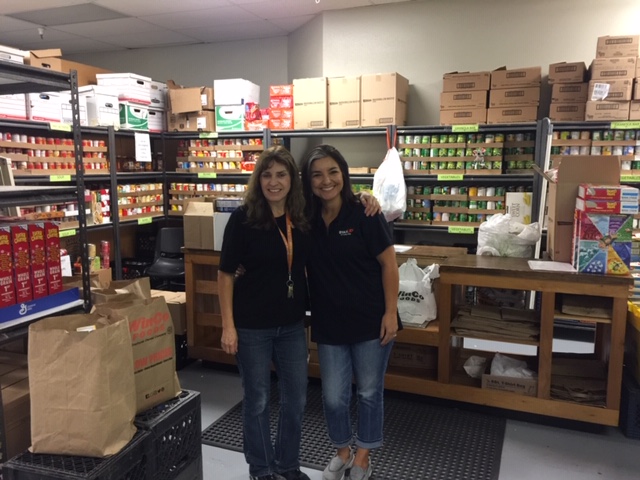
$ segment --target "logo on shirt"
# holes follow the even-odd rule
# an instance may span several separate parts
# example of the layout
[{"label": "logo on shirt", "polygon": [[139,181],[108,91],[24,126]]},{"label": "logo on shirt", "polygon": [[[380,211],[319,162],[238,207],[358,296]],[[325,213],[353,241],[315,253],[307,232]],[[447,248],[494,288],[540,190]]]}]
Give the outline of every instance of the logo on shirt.
[{"label": "logo on shirt", "polygon": [[339,230],[338,233],[341,236],[350,236],[354,233],[354,229],[352,228],[344,230]]}]

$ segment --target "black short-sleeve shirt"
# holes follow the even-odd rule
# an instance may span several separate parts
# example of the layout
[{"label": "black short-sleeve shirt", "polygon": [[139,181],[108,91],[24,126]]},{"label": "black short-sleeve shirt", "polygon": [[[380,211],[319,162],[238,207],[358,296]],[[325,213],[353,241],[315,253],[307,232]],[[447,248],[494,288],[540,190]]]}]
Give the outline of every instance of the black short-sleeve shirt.
[{"label": "black short-sleeve shirt", "polygon": [[312,329],[312,340],[319,343],[334,344],[350,344],[379,338],[381,321],[385,311],[385,305],[381,266],[376,257],[393,244],[390,230],[382,214],[371,217],[365,216],[364,207],[358,204],[343,204],[339,215],[327,229],[321,217],[312,224],[313,249],[308,265]]},{"label": "black short-sleeve shirt", "polygon": [[288,265],[286,248],[278,228],[286,235],[286,221],[284,215],[276,218],[277,228],[266,230],[250,227],[247,223],[246,207],[240,207],[233,212],[225,229],[219,267],[221,271],[233,274],[241,264],[246,272],[234,281],[233,306],[235,326],[239,328],[268,328],[286,325],[303,319],[308,305],[308,295],[305,268],[310,251],[311,236],[293,227],[293,260],[292,277],[294,284],[294,299],[287,298]]}]

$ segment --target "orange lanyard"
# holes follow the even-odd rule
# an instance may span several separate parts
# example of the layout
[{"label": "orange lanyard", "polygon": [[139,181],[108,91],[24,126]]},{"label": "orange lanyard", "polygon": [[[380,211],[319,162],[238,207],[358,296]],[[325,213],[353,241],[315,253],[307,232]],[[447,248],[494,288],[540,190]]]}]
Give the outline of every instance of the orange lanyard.
[{"label": "orange lanyard", "polygon": [[286,227],[287,235],[286,238],[282,231],[278,228],[281,237],[285,245],[287,253],[288,273],[288,279],[286,283],[287,289],[287,298],[293,298],[294,289],[293,291],[294,284],[292,278],[293,249],[292,225],[290,217],[287,211],[286,216]]}]

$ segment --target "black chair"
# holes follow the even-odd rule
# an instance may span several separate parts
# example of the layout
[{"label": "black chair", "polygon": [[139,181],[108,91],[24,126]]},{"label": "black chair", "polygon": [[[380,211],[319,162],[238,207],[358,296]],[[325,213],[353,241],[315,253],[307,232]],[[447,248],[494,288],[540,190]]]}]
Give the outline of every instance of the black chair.
[{"label": "black chair", "polygon": [[156,241],[155,253],[153,263],[146,269],[145,274],[150,277],[152,288],[161,290],[180,291],[184,291],[185,285],[185,276],[184,257],[181,249],[184,244],[183,228],[173,227],[166,227],[159,230]]}]

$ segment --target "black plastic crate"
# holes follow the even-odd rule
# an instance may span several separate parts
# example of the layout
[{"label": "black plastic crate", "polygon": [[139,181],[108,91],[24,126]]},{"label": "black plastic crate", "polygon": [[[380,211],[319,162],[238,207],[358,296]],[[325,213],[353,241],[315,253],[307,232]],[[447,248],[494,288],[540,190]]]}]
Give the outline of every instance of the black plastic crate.
[{"label": "black plastic crate", "polygon": [[640,387],[633,376],[625,369],[623,377],[620,408],[620,427],[625,436],[635,439],[640,439]]},{"label": "black plastic crate", "polygon": [[195,460],[190,463],[187,467],[174,478],[174,480],[203,480],[203,468],[202,455]]},{"label": "black plastic crate", "polygon": [[154,480],[173,480],[185,470],[202,455],[201,438],[201,401],[199,392],[183,390],[181,394],[176,398],[152,408],[136,416],[134,424],[140,429],[147,430],[151,433],[149,440],[151,444],[150,453],[152,460],[153,476]]},{"label": "black plastic crate", "polygon": [[60,479],[109,480],[153,480],[153,464],[149,454],[150,432],[138,430],[131,442],[115,455],[105,458],[99,458],[44,454],[34,454],[27,451],[3,464],[2,469],[3,480],[56,480]]},{"label": "black plastic crate", "polygon": [[180,370],[184,368],[194,362],[196,360],[189,357],[188,351],[187,334],[183,335],[174,335],[175,339],[176,370]]}]

